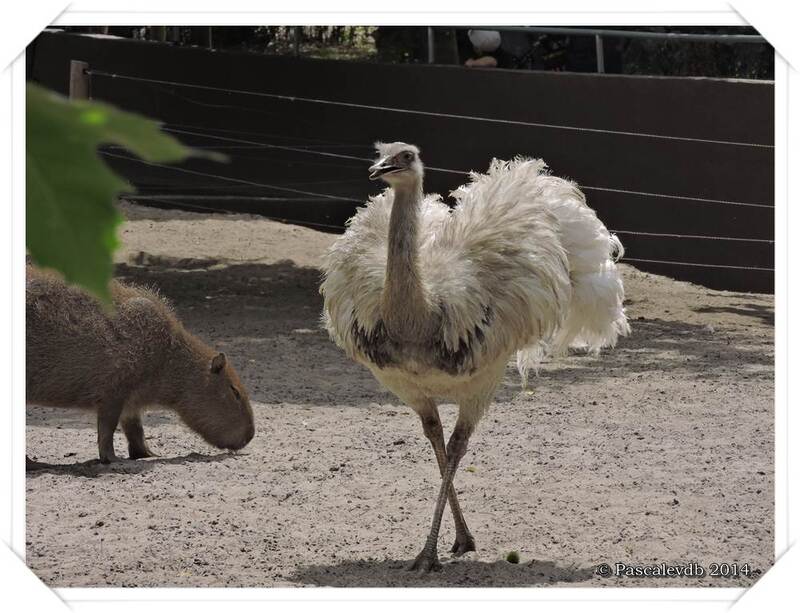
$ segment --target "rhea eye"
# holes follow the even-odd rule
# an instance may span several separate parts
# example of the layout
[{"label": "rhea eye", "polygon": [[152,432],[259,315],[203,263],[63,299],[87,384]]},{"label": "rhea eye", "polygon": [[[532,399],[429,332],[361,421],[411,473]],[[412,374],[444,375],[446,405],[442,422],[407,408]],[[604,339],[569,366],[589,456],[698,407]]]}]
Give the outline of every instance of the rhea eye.
[{"label": "rhea eye", "polygon": [[403,160],[407,162],[408,162],[412,161],[414,156],[412,152],[408,151],[407,151],[402,154],[403,156]]},{"label": "rhea eye", "polygon": [[229,386],[234,395],[237,400],[240,400],[241,398],[240,393],[233,385]]}]

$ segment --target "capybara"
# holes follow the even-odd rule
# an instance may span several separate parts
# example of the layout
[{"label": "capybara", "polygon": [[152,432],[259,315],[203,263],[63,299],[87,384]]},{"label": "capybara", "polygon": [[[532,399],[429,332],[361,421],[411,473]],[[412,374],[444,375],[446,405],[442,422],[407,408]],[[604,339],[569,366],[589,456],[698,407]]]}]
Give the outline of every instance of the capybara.
[{"label": "capybara", "polygon": [[223,353],[217,353],[184,328],[167,302],[153,290],[114,281],[109,285],[114,309],[104,307],[96,298],[80,288],[66,284],[57,274],[28,265],[26,276],[26,403],[55,407],[96,410],[100,462],[106,463],[116,460],[112,437],[120,420],[128,442],[130,458],[154,456],[145,442],[140,413],[146,406],[157,406],[173,409],[188,426],[215,447],[237,450],[245,446],[254,436],[254,418],[248,396],[237,374]]}]

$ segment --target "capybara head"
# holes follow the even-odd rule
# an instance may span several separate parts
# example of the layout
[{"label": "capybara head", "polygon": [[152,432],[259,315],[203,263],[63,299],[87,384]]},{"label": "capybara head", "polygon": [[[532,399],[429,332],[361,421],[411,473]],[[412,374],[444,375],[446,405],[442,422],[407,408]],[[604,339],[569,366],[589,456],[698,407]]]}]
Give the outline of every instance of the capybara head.
[{"label": "capybara head", "polygon": [[236,372],[229,363],[224,353],[220,353],[207,360],[194,369],[187,386],[177,403],[178,412],[187,425],[200,435],[209,443],[219,448],[237,450],[243,448],[253,438],[255,430],[253,413],[248,396]]}]

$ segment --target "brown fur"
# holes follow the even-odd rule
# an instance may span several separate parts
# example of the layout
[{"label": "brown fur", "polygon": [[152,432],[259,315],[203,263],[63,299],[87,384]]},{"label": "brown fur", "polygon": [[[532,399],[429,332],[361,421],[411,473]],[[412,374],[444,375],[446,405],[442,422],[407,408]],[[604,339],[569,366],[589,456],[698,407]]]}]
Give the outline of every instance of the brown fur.
[{"label": "brown fur", "polygon": [[144,442],[140,413],[145,407],[153,405],[174,409],[185,423],[208,442],[220,448],[238,449],[246,445],[254,435],[254,418],[247,394],[235,371],[222,354],[218,354],[184,328],[166,301],[154,291],[113,281],[110,287],[114,311],[107,310],[92,296],[81,289],[67,284],[54,274],[29,266],[26,272],[26,399],[28,404],[96,410],[98,417],[98,445],[101,462],[114,461],[113,435],[120,418],[132,459],[153,455]]}]

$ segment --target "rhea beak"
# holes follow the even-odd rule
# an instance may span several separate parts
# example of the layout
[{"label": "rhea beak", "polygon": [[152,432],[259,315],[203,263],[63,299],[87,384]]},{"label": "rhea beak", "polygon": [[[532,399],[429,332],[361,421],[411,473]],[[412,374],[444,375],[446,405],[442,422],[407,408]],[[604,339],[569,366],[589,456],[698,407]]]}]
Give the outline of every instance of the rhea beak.
[{"label": "rhea beak", "polygon": [[370,173],[369,178],[371,180],[376,180],[382,176],[400,170],[400,167],[390,164],[388,158],[383,158],[372,165],[369,169]]}]

